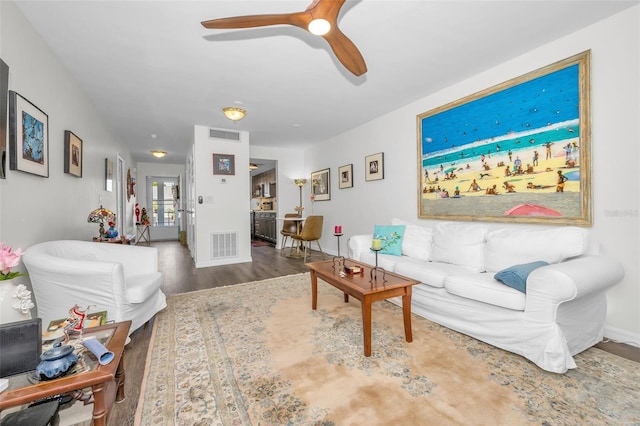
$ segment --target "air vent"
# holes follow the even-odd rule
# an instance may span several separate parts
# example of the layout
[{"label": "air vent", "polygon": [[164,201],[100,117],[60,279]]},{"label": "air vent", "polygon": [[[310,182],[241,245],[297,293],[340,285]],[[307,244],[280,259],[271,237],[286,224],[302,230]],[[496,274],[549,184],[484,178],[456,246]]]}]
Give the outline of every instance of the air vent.
[{"label": "air vent", "polygon": [[209,137],[211,138],[218,139],[222,139],[235,141],[239,141],[240,139],[240,133],[238,132],[227,131],[215,129],[210,129],[210,132]]},{"label": "air vent", "polygon": [[211,259],[214,260],[238,257],[238,248],[237,246],[238,232],[228,232],[224,233],[211,233]]}]

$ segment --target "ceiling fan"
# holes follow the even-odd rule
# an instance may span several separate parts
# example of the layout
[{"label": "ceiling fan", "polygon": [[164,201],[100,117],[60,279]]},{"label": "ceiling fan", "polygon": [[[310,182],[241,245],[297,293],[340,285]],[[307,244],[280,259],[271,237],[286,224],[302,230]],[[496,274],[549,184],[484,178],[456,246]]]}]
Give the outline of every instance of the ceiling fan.
[{"label": "ceiling fan", "polygon": [[364,74],[367,70],[365,62],[360,52],[353,42],[339,30],[337,23],[337,18],[340,10],[346,0],[314,0],[305,11],[285,14],[271,14],[231,17],[211,20],[202,22],[203,27],[211,29],[223,29],[246,28],[285,24],[297,26],[314,34],[322,36],[329,44],[338,60],[350,71],[357,76]]}]

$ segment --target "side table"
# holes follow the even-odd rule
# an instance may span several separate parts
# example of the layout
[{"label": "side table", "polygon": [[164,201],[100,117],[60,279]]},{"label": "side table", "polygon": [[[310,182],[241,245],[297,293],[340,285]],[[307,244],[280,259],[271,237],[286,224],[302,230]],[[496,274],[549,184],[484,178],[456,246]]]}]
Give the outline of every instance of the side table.
[{"label": "side table", "polygon": [[151,241],[150,236],[150,234],[149,225],[136,224],[136,240],[135,245],[138,245],[144,242],[149,246]]},{"label": "side table", "polygon": [[105,426],[109,412],[114,402],[121,402],[124,398],[124,387],[125,375],[123,354],[125,344],[132,321],[125,321],[92,328],[84,330],[83,337],[94,336],[103,342],[105,346],[114,353],[113,361],[106,365],[99,365],[92,355],[83,355],[83,360],[86,368],[82,371],[52,380],[35,383],[29,380],[29,375],[35,372],[30,372],[9,377],[9,388],[0,394],[0,410],[10,407],[22,405],[45,398],[86,388],[91,386],[93,397],[93,426]]}]

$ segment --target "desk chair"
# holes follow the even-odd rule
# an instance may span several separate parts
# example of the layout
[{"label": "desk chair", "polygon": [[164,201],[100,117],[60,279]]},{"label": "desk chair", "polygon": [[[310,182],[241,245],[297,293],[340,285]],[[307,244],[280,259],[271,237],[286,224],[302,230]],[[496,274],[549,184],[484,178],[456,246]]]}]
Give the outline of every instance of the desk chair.
[{"label": "desk chair", "polygon": [[324,261],[324,254],[320,245],[319,241],[322,235],[323,220],[323,216],[308,216],[306,219],[300,234],[291,235],[292,239],[300,242],[304,248],[304,260],[305,264],[308,252],[311,248],[311,242],[315,241]]},{"label": "desk chair", "polygon": [[[283,222],[283,226],[280,232],[283,237],[281,250],[285,250],[287,239],[292,236],[298,233],[298,225],[296,221],[286,220],[286,218],[291,218],[298,217],[298,213],[287,213]],[[292,242],[293,245],[293,239]]]}]

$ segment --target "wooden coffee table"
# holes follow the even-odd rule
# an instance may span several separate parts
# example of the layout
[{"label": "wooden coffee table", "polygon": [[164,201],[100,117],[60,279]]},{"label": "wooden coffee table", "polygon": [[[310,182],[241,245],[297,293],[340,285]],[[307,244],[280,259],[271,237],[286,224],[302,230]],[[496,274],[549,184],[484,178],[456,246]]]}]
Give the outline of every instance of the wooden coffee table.
[{"label": "wooden coffee table", "polygon": [[355,275],[347,274],[341,278],[342,264],[335,260],[315,262],[305,264],[310,268],[312,292],[312,309],[317,310],[317,279],[319,278],[340,290],[344,293],[344,303],[349,302],[349,295],[361,301],[364,341],[364,356],[370,356],[372,348],[371,339],[371,307],[373,302],[398,296],[402,296],[402,302],[405,336],[407,342],[412,342],[411,315],[411,306],[412,286],[420,282],[403,276],[389,272],[385,272],[379,268],[371,275],[372,266],[364,263],[346,259],[345,262],[347,266],[361,266],[363,273]]},{"label": "wooden coffee table", "polygon": [[0,394],[0,410],[10,407],[21,405],[45,398],[70,392],[88,387],[92,388],[93,400],[93,426],[106,426],[108,414],[114,402],[124,401],[124,384],[125,376],[123,356],[124,348],[130,326],[131,320],[85,329],[83,334],[85,337],[94,336],[103,342],[107,348],[115,354],[113,359],[108,365],[99,365],[92,355],[83,355],[83,359],[86,363],[86,370],[49,381],[33,382],[27,379],[31,372],[9,377],[9,388]]}]

